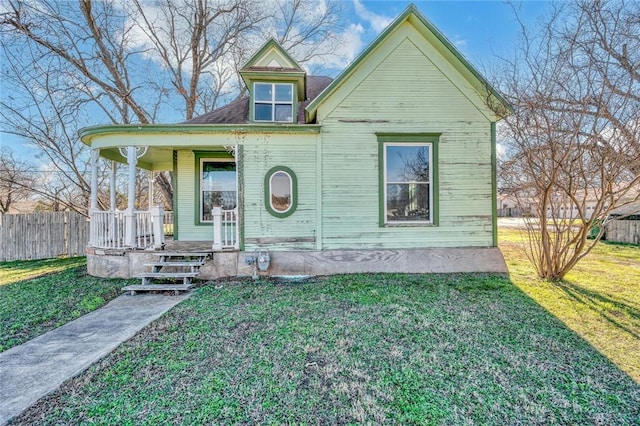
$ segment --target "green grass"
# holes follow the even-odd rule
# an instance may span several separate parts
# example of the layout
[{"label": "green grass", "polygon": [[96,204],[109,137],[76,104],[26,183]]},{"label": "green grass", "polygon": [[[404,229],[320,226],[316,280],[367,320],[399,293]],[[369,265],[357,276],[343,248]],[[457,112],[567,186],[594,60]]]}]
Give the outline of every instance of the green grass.
[{"label": "green grass", "polygon": [[91,277],[86,274],[86,258],[63,258],[47,260],[6,262],[0,263],[0,352],[22,343],[100,307],[118,295],[123,284],[128,281]]},{"label": "green grass", "polygon": [[335,276],[294,284],[259,281],[223,281],[198,289],[194,295],[53,394],[39,402],[16,420],[16,424],[280,424],[284,423],[335,424],[378,423],[415,424],[637,424],[640,414],[640,386],[506,278],[494,275],[422,275],[382,274]]},{"label": "green grass", "polygon": [[525,293],[565,324],[628,374],[640,384],[640,246],[600,242],[588,256],[584,259],[560,282],[548,282],[538,279],[523,250],[524,231],[500,229],[500,246],[508,265],[512,282]]}]

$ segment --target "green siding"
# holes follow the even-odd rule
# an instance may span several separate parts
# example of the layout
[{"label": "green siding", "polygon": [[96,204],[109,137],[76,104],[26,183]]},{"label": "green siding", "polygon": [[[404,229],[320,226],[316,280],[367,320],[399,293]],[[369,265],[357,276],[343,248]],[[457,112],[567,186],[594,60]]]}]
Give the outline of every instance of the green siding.
[{"label": "green siding", "polygon": [[[429,58],[429,48],[418,34],[406,29],[387,40],[396,46],[383,46],[386,56],[375,55],[361,64],[362,70],[353,75],[360,80],[351,82],[334,93],[335,98],[319,108],[318,118],[322,128],[322,143],[323,249],[489,246],[493,245],[492,218],[492,171],[490,122],[469,99],[468,90],[461,90],[456,83],[460,77],[442,73],[438,58]],[[438,226],[379,227],[379,182],[377,133],[440,133],[438,170],[439,196]]]},{"label": "green siding", "polygon": [[[245,250],[250,251],[258,247],[265,247],[271,249],[313,249],[317,245],[308,237],[315,237],[317,229],[316,207],[317,203],[317,160],[316,156],[318,135],[314,134],[295,134],[263,133],[250,136],[244,135],[238,139],[241,164],[238,167],[239,179],[241,217],[243,222],[241,226],[241,239]],[[180,241],[213,241],[212,225],[206,224],[198,225],[196,221],[197,197],[196,163],[197,156],[192,149],[177,150],[177,170],[176,177],[180,190],[176,195],[179,217]],[[264,179],[267,172],[275,166],[289,167],[295,174],[297,179],[297,207],[294,213],[287,217],[282,218],[274,217],[265,209],[264,192]],[[256,239],[277,239],[277,242],[256,244]],[[195,152],[208,151],[199,145]],[[208,150],[215,150],[220,148],[213,145]]]},{"label": "green siding", "polygon": [[207,224],[197,225],[195,219],[197,216],[196,205],[197,207],[196,189],[197,183],[194,178],[195,174],[195,170],[196,154],[191,150],[179,150],[177,153],[177,180],[180,191],[173,196],[177,199],[178,213],[178,224],[180,232],[179,240],[184,241],[213,241],[213,228],[212,224]]},{"label": "green siding", "polygon": [[[271,249],[315,249],[315,243],[311,241],[295,242],[294,239],[316,237],[316,186],[317,178],[316,143],[317,139],[316,135],[271,135],[265,134],[247,141],[244,145],[244,178],[245,190],[244,227],[245,249],[249,251],[261,246]],[[282,218],[275,217],[268,212],[265,207],[264,177],[275,166],[289,167],[295,174],[297,179],[297,208],[292,215]],[[277,242],[266,244],[255,244],[257,238],[264,239],[275,238]]]}]

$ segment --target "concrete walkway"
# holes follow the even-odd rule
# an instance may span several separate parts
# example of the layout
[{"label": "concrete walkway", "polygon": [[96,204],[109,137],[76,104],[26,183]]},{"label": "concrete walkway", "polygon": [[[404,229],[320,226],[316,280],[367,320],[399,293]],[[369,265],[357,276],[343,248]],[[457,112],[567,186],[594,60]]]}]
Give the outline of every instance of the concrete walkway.
[{"label": "concrete walkway", "polygon": [[54,391],[66,380],[78,374],[95,362],[115,349],[118,345],[134,336],[137,332],[189,296],[189,294],[175,296],[153,295],[120,296],[101,308],[21,345],[0,353],[0,425],[4,425],[42,397]]}]

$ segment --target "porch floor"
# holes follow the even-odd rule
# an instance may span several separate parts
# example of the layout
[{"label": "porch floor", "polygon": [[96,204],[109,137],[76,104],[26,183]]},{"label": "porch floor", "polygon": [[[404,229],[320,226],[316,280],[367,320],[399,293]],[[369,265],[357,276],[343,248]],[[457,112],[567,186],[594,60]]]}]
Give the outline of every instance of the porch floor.
[{"label": "porch floor", "polygon": [[171,237],[165,237],[165,244],[164,251],[187,252],[212,252],[212,241],[176,241]]},{"label": "porch floor", "polygon": [[[215,252],[212,248],[213,240],[209,241],[175,241],[170,235],[165,238],[165,244],[164,251],[181,252]],[[222,251],[226,252],[239,251],[234,249],[223,249]]]}]

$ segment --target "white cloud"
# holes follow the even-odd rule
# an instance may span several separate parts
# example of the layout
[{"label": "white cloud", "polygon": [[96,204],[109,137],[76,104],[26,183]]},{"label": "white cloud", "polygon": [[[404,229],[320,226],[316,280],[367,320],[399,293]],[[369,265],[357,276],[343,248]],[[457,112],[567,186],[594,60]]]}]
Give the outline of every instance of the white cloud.
[{"label": "white cloud", "polygon": [[[361,24],[355,24],[351,23],[348,28],[336,37],[340,41],[340,45],[335,51],[330,54],[312,59],[307,65],[309,68],[318,67],[340,70],[344,69],[348,64],[352,62],[358,53],[362,50],[363,44],[362,36],[365,31]],[[321,44],[317,49],[322,50]]]},{"label": "white cloud", "polygon": [[467,44],[467,40],[465,39],[460,39],[453,41],[453,43],[456,47],[460,49],[461,48],[465,47]]},{"label": "white cloud", "polygon": [[369,23],[372,29],[378,33],[385,29],[393,19],[392,18],[377,14],[366,9],[360,0],[353,0],[355,11],[358,17],[363,20]]}]

